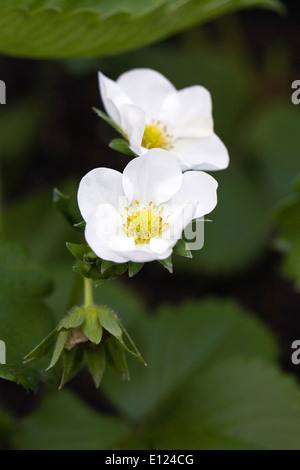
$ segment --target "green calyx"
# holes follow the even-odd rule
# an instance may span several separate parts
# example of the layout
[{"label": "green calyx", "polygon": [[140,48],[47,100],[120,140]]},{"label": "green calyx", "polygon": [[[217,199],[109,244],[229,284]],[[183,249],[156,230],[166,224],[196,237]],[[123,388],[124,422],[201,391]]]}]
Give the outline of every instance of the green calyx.
[{"label": "green calyx", "polygon": [[132,340],[115,313],[109,307],[94,306],[75,307],[62,319],[56,329],[49,335],[32,351],[25,357],[24,363],[35,361],[52,351],[52,357],[47,370],[59,365],[62,369],[60,388],[77,374],[85,363],[94,380],[96,387],[100,385],[107,363],[111,365],[122,378],[130,379],[125,353],[129,353],[145,366],[146,364]]}]

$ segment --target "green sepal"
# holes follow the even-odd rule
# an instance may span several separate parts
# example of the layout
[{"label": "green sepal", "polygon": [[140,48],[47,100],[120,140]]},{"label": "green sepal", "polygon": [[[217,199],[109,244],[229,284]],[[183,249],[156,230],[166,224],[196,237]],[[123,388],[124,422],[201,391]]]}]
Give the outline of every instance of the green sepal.
[{"label": "green sepal", "polygon": [[56,340],[59,333],[56,327],[49,335],[43,339],[39,345],[34,348],[31,352],[24,357],[23,363],[26,364],[31,362],[36,361],[48,354],[51,350]]},{"label": "green sepal", "polygon": [[172,256],[170,255],[169,257],[163,260],[158,260],[160,264],[162,264],[172,275],[173,271]]},{"label": "green sepal", "polygon": [[74,328],[78,327],[82,325],[85,319],[85,310],[83,307],[77,308],[79,307],[76,307],[70,311],[69,314],[64,317],[61,321],[58,328],[59,330],[63,328],[66,329]]},{"label": "green sepal", "polygon": [[47,369],[46,370],[50,369],[56,364],[60,357],[63,351],[66,344],[68,338],[69,332],[64,330],[59,332],[56,342],[52,357],[49,365]]},{"label": "green sepal", "polygon": [[112,335],[118,338],[122,337],[122,328],[118,319],[115,313],[110,309],[106,307],[98,307],[98,314],[99,320],[103,328],[109,332]]},{"label": "green sepal", "polygon": [[136,157],[137,155],[130,149],[128,141],[124,139],[120,138],[115,138],[117,139],[113,139],[109,144],[109,146],[110,148],[119,152],[126,155],[134,156]]},{"label": "green sepal", "polygon": [[69,196],[64,194],[59,190],[56,188],[53,189],[52,201],[54,206],[65,218],[73,227],[76,223],[76,220],[70,210],[70,198]]},{"label": "green sepal", "polygon": [[82,327],[82,332],[92,343],[99,344],[102,338],[103,330],[98,317],[98,307],[85,307],[85,318]]},{"label": "green sepal", "polygon": [[189,258],[192,258],[192,254],[191,251],[186,248],[186,243],[183,239],[179,239],[175,246],[173,248],[173,252],[181,256]]},{"label": "green sepal", "polygon": [[128,333],[124,327],[122,325],[122,336],[117,338],[117,341],[119,341],[121,347],[126,351],[135,357],[139,362],[145,366],[147,366],[147,364],[140,353],[129,334]]},{"label": "green sepal", "polygon": [[126,272],[127,268],[127,263],[118,263],[114,269],[113,268],[113,273],[120,275]]},{"label": "green sepal", "polygon": [[116,265],[116,263],[112,261],[105,260],[101,260],[101,263],[99,263],[100,267],[100,270],[103,275],[108,269],[109,269]]},{"label": "green sepal", "polygon": [[84,260],[84,256],[85,256],[92,252],[91,251],[90,247],[86,244],[78,244],[67,242],[66,241],[66,245],[68,249],[71,253],[77,260],[82,261]]},{"label": "green sepal", "polygon": [[122,349],[118,340],[113,337],[110,337],[105,344],[106,356],[111,365],[115,370],[124,379],[130,380],[130,377],[124,352]]},{"label": "green sepal", "polygon": [[75,265],[72,267],[73,271],[79,274],[84,277],[88,278],[92,277],[90,275],[91,266],[85,264],[84,266]]},{"label": "green sepal", "polygon": [[94,112],[105,121],[110,125],[119,133],[125,138],[123,139],[127,139],[127,135],[106,113],[94,107],[92,108],[94,111]]},{"label": "green sepal", "polygon": [[80,344],[70,350],[65,349],[63,352],[62,358],[63,370],[61,380],[59,387],[59,390],[78,373],[82,366],[83,360],[84,349],[82,344]]},{"label": "green sepal", "polygon": [[96,387],[99,388],[105,370],[106,364],[106,356],[104,347],[94,347],[90,345],[85,348],[85,361],[89,371],[93,378]]},{"label": "green sepal", "polygon": [[129,261],[128,264],[128,273],[130,278],[137,274],[142,268],[144,265],[144,263],[140,263]]},{"label": "green sepal", "polygon": [[85,229],[86,225],[86,222],[84,221],[80,221],[82,222],[76,223],[73,225],[75,228],[81,229]]},{"label": "green sepal", "polygon": [[88,253],[84,254],[83,258],[83,262],[88,264],[92,264],[96,263],[99,258],[91,249]]}]

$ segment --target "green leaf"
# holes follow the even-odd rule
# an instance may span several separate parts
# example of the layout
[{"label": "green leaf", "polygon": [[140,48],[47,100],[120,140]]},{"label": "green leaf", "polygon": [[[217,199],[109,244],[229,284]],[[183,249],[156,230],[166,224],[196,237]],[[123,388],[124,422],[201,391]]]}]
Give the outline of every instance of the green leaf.
[{"label": "green leaf", "polygon": [[240,359],[231,359],[220,363],[197,374],[160,409],[151,425],[152,431],[151,435],[154,448],[159,449],[202,449],[219,450],[258,449],[281,450],[299,450],[300,416],[300,393],[295,381],[289,377],[284,376],[280,371],[273,366],[267,365],[259,361],[248,361]]},{"label": "green leaf", "polygon": [[73,226],[76,224],[76,220],[73,214],[71,213],[70,208],[70,198],[69,196],[64,194],[56,188],[54,188],[53,191],[53,197],[52,199],[54,207],[64,216],[69,223]]},{"label": "green leaf", "polygon": [[86,307],[85,310],[85,319],[82,327],[82,331],[83,333],[92,343],[99,344],[102,338],[103,330],[98,317],[98,308],[96,307]]},{"label": "green leaf", "polygon": [[129,370],[128,370],[126,358],[124,353],[118,341],[114,337],[110,337],[105,344],[106,356],[109,362],[117,373],[124,379],[130,380]]},{"label": "green leaf", "polygon": [[130,149],[128,141],[124,139],[119,138],[115,138],[117,139],[114,139],[110,142],[109,147],[123,154],[132,156],[136,156],[136,154]]},{"label": "green leaf", "polygon": [[52,314],[42,301],[43,297],[49,293],[51,288],[51,281],[47,273],[39,267],[31,263],[25,251],[16,244],[1,240],[0,247],[0,257],[1,261],[0,268],[0,339],[6,343],[6,364],[0,365],[0,377],[20,383],[27,388],[37,388],[40,379],[44,377],[43,362],[37,366],[36,364],[24,365],[23,358],[53,329],[54,325]]},{"label": "green leaf", "polygon": [[177,306],[163,306],[155,315],[145,316],[140,310],[130,325],[130,331],[137,342],[143,346],[143,352],[148,364],[147,368],[142,367],[134,361],[130,361],[131,383],[126,385],[119,383],[112,375],[106,374],[103,383],[104,388],[114,402],[128,415],[136,420],[143,419],[152,414],[167,398],[173,391],[189,381],[194,374],[206,366],[210,366],[219,361],[230,357],[259,358],[268,361],[272,360],[276,354],[277,350],[274,339],[264,325],[255,318],[245,312],[233,302],[209,300],[204,302],[186,302]]},{"label": "green leaf", "polygon": [[131,262],[131,260],[128,264],[128,273],[130,278],[132,277],[140,271],[144,265],[144,263]]},{"label": "green leaf", "polygon": [[12,444],[15,449],[26,450],[101,450],[117,448],[117,442],[126,436],[128,433],[126,426],[119,418],[103,416],[80,400],[76,395],[64,389],[45,398],[37,411],[23,419],[18,425],[18,429],[14,434],[12,438]]},{"label": "green leaf", "polygon": [[277,210],[276,219],[279,227],[279,231],[277,243],[277,246],[285,255],[283,263],[283,274],[296,281],[296,285],[299,291],[300,289],[300,178],[298,177],[295,186],[295,194],[281,203]]},{"label": "green leaf", "polygon": [[103,328],[105,329],[111,334],[116,337],[120,337],[122,334],[122,329],[119,323],[117,316],[111,310],[111,309],[103,307],[98,307],[98,312],[99,320]]},{"label": "green leaf", "polygon": [[58,335],[53,353],[50,363],[47,369],[48,370],[52,368],[58,361],[65,347],[68,338],[69,332],[67,331],[60,331]]},{"label": "green leaf", "polygon": [[182,239],[180,239],[176,244],[173,249],[173,252],[181,256],[189,258],[192,258],[192,254],[190,250],[188,248],[187,250],[187,245],[185,241]]},{"label": "green leaf", "polygon": [[106,363],[105,349],[101,347],[90,347],[85,349],[85,358],[87,366],[94,380],[96,387],[99,388],[105,369]]},{"label": "green leaf", "polygon": [[169,272],[170,273],[172,274],[173,272],[172,255],[169,256],[169,257],[163,260],[158,260],[160,264],[162,264]]},{"label": "green leaf", "polygon": [[[243,8],[256,7],[272,8],[281,11],[283,6],[277,0],[217,0],[208,6],[206,2],[200,2],[196,0],[177,1],[169,0],[145,0],[141,2],[129,0],[125,3],[118,1],[79,0],[75,3],[56,0],[49,2],[45,0],[37,0],[33,3],[29,0],[5,0],[1,2],[0,15],[0,52],[6,54],[39,58],[81,57],[107,55],[131,49],[160,40],[194,25],[208,21],[227,13]],[[15,35],[16,27],[19,32]]]}]

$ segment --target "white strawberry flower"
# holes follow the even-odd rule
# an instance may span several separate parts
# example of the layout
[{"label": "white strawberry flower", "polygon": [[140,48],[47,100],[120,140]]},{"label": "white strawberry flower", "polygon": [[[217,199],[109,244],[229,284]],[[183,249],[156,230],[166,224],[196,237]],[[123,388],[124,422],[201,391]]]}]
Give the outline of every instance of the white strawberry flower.
[{"label": "white strawberry flower", "polygon": [[197,85],[178,90],[160,73],[151,69],[134,69],[123,74],[115,82],[99,72],[99,81],[100,91],[104,107],[109,116],[122,130],[126,134],[131,149],[138,155],[142,155],[150,149],[155,148],[160,148],[171,151],[176,155],[182,170],[219,170],[224,169],[228,166],[229,158],[227,150],[224,144],[214,132],[213,124],[211,95],[204,87]]},{"label": "white strawberry flower", "polygon": [[166,259],[172,252],[172,248],[181,237],[183,229],[194,219],[202,217],[213,210],[217,202],[217,183],[214,178],[203,172],[188,172],[182,173],[180,166],[172,153],[162,149],[150,149],[144,155],[129,162],[124,170],[123,174],[113,169],[103,168],[94,169],[82,178],[78,192],[78,206],[86,223],[85,236],[87,242],[96,255],[105,260],[121,263],[129,261],[138,262],[144,262]]}]

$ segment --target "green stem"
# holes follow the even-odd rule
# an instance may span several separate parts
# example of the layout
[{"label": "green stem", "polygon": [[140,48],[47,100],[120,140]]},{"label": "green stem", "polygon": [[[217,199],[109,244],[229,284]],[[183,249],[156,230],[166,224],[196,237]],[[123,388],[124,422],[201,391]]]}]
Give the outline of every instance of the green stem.
[{"label": "green stem", "polygon": [[91,307],[94,305],[93,300],[93,284],[91,279],[85,277],[84,280],[84,306],[87,307]]},{"label": "green stem", "polygon": [[2,175],[0,172],[0,235],[3,234],[3,209],[2,192]]}]

